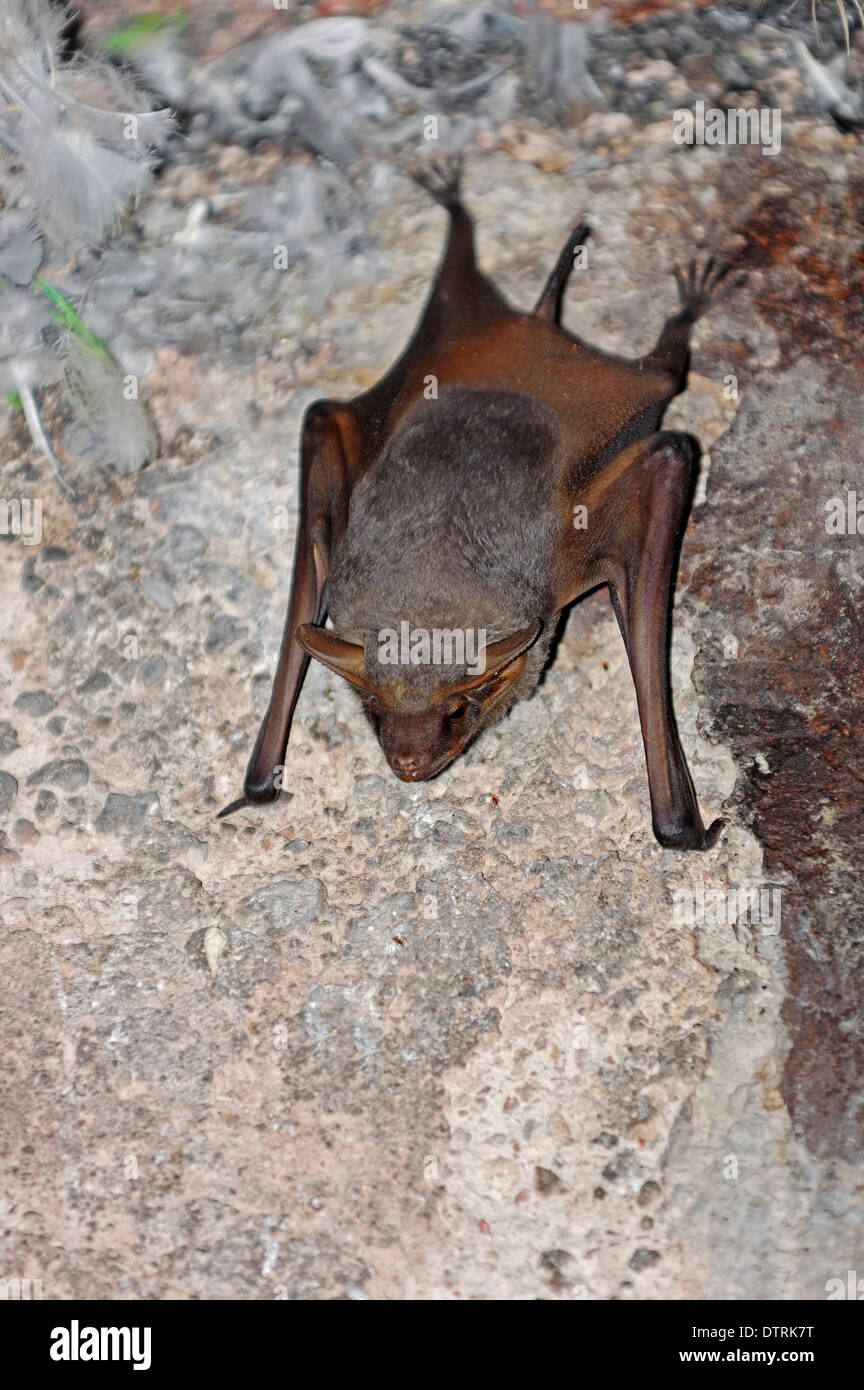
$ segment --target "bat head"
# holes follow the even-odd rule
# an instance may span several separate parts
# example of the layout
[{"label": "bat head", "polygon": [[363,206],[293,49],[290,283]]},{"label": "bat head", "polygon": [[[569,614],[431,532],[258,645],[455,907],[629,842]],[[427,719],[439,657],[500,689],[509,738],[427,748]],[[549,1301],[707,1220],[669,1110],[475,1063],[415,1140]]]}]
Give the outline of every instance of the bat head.
[{"label": "bat head", "polygon": [[350,642],[325,629],[311,624],[300,625],[295,636],[306,652],[346,679],[358,691],[390,768],[402,781],[422,781],[436,776],[458,757],[485,724],[507,709],[517,695],[516,684],[529,673],[533,688],[542,667],[542,655],[535,659],[536,673],[525,671],[543,625],[538,621],[487,646],[484,632],[467,641],[465,631],[412,629],[406,621],[377,635],[376,644]]}]

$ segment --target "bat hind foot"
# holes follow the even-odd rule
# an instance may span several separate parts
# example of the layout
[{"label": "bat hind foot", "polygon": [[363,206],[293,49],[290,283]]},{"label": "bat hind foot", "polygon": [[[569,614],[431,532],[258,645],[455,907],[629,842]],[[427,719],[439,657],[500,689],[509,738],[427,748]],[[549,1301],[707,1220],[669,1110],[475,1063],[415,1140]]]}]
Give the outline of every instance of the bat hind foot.
[{"label": "bat hind foot", "polygon": [[270,803],[278,800],[282,790],[271,780],[263,782],[250,782],[248,775],[244,790],[244,795],[223,808],[217,815],[216,819],[223,819],[233,814],[240,809]]},{"label": "bat hind foot", "polygon": [[674,271],[683,312],[688,314],[694,321],[703,315],[709,307],[719,296],[732,269],[731,263],[725,262],[718,262],[714,256],[709,256],[701,267],[698,259],[694,258],[683,272],[677,265]]},{"label": "bat hind foot", "polygon": [[451,209],[459,204],[461,184],[464,161],[461,153],[452,152],[435,156],[431,161],[413,165],[409,171],[412,177],[437,203],[446,208]]},{"label": "bat hind foot", "polygon": [[663,848],[692,851],[706,851],[714,846],[726,824],[725,818],[715,819],[706,831],[700,820],[695,823],[690,822],[675,824],[660,825],[655,821],[653,827],[655,838]]}]

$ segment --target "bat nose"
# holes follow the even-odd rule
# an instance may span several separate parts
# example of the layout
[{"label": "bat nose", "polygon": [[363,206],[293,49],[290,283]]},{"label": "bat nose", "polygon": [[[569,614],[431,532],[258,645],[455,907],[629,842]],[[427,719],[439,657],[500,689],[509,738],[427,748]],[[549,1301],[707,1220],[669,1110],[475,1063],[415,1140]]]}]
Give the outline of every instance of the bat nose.
[{"label": "bat nose", "polygon": [[415,752],[394,753],[391,764],[397,776],[406,781],[419,780],[423,775],[427,765],[426,760]]}]

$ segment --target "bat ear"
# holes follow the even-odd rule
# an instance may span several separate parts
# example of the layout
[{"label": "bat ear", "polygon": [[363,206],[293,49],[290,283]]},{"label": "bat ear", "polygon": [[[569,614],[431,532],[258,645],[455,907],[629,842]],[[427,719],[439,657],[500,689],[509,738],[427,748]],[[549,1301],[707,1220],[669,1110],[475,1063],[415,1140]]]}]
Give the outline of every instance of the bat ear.
[{"label": "bat ear", "polygon": [[296,639],[310,656],[320,661],[359,689],[370,690],[374,688],[365,675],[365,654],[363,646],[345,641],[323,627],[307,623],[299,626],[295,632]]},{"label": "bat ear", "polygon": [[470,691],[489,684],[491,688],[489,693],[497,698],[514,683],[524,670],[528,651],[540,634],[543,625],[539,620],[521,630],[488,646],[485,651],[485,666],[482,672],[459,684],[458,691]]}]

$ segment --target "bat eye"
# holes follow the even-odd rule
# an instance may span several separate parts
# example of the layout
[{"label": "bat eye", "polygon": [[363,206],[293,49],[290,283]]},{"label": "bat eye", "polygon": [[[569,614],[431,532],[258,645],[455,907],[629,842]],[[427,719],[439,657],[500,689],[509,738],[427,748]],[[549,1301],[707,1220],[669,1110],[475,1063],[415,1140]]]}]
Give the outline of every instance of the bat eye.
[{"label": "bat eye", "polygon": [[447,717],[452,720],[458,720],[464,717],[468,710],[468,705],[466,700],[460,698],[453,701],[447,708]]}]

